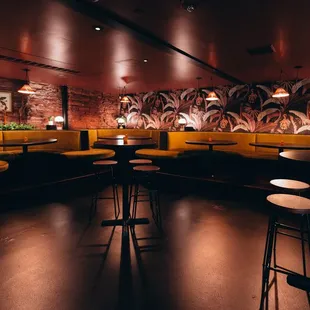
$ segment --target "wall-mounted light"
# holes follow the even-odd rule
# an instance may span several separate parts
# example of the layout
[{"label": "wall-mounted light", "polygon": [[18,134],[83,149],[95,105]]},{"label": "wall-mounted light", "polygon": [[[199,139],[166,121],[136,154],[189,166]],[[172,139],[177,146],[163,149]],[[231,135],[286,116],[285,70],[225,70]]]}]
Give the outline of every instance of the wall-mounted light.
[{"label": "wall-mounted light", "polygon": [[184,131],[185,127],[187,123],[187,122],[185,118],[181,118],[178,120],[178,124],[180,125],[180,131]]},{"label": "wall-mounted light", "polygon": [[63,128],[64,118],[61,116],[56,116],[54,120],[56,125],[57,130],[62,130]]},{"label": "wall-mounted light", "polygon": [[31,70],[27,69],[23,69],[24,72],[25,70],[26,78],[26,83],[17,91],[20,93],[30,95],[30,94],[34,94],[35,92],[35,91],[30,85],[28,73]]},{"label": "wall-mounted light", "polygon": [[116,120],[118,124],[118,127],[116,128],[120,129],[124,129],[126,126],[126,118],[122,116],[120,118],[119,116]]}]

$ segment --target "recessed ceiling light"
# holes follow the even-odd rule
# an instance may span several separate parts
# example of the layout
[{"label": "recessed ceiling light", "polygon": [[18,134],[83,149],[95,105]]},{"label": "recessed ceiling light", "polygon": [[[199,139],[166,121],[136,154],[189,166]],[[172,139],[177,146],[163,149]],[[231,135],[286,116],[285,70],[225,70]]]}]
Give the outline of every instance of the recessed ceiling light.
[{"label": "recessed ceiling light", "polygon": [[94,27],[93,25],[93,29],[96,31],[100,31],[103,30],[103,27],[96,25]]},{"label": "recessed ceiling light", "polygon": [[148,59],[145,59],[143,60],[145,64],[146,63],[148,62]]}]

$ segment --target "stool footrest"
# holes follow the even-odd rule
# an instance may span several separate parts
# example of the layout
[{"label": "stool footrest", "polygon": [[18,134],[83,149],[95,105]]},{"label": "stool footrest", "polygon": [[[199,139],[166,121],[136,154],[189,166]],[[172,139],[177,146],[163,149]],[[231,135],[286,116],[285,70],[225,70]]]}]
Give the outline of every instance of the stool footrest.
[{"label": "stool footrest", "polygon": [[126,221],[122,220],[124,219],[114,220],[106,220],[102,221],[101,225],[102,227],[111,226],[131,226],[148,224],[150,223],[148,218],[138,218],[136,219],[129,219]]}]

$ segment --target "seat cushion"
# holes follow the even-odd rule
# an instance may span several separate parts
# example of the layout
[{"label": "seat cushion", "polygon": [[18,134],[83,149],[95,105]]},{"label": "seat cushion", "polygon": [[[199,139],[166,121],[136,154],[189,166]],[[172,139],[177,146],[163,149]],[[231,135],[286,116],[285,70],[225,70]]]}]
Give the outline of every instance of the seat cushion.
[{"label": "seat cushion", "polygon": [[135,152],[136,156],[142,158],[154,159],[154,158],[158,159],[173,158],[177,158],[182,157],[183,153],[182,151],[173,151],[167,150],[149,149],[140,149]]},{"label": "seat cushion", "polygon": [[0,151],[0,160],[9,161],[16,159],[17,156],[20,155],[22,156],[22,151],[20,150],[14,150],[10,151]]},{"label": "seat cushion", "polygon": [[9,166],[8,162],[4,161],[0,161],[0,172],[2,172],[6,171],[9,167]]},{"label": "seat cushion", "polygon": [[115,153],[113,150],[105,149],[88,149],[90,150],[77,151],[73,151],[61,153],[68,158],[72,159],[75,158],[85,158],[94,160],[101,159],[109,158],[114,157]]}]

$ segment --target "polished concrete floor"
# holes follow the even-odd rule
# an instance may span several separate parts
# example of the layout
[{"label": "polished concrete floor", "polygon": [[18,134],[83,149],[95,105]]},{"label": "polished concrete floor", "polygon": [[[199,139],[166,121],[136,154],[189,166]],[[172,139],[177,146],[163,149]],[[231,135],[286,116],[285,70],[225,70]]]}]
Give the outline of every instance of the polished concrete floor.
[{"label": "polished concrete floor", "polygon": [[[13,210],[4,212],[0,216],[0,310],[21,310],[140,309],[221,310],[251,310],[259,308],[262,257],[268,217],[263,207],[250,203],[232,201],[223,194],[204,197],[191,194],[162,194],[163,219],[166,233],[164,238],[160,239],[153,224],[135,228],[138,246],[134,247],[131,237],[130,261],[121,265],[121,227],[100,227],[101,220],[112,218],[112,208],[110,202],[102,201],[91,225],[87,225],[90,197],[79,190],[74,197],[50,198],[51,202],[36,204],[29,196],[27,201],[19,201]],[[277,290],[272,286],[270,293],[270,309],[295,310],[309,309],[305,293],[287,285],[284,275],[277,275]],[[301,273],[301,257],[300,242],[280,235],[278,245],[278,262]],[[139,209],[139,215],[150,216],[150,211],[145,205]]]}]

